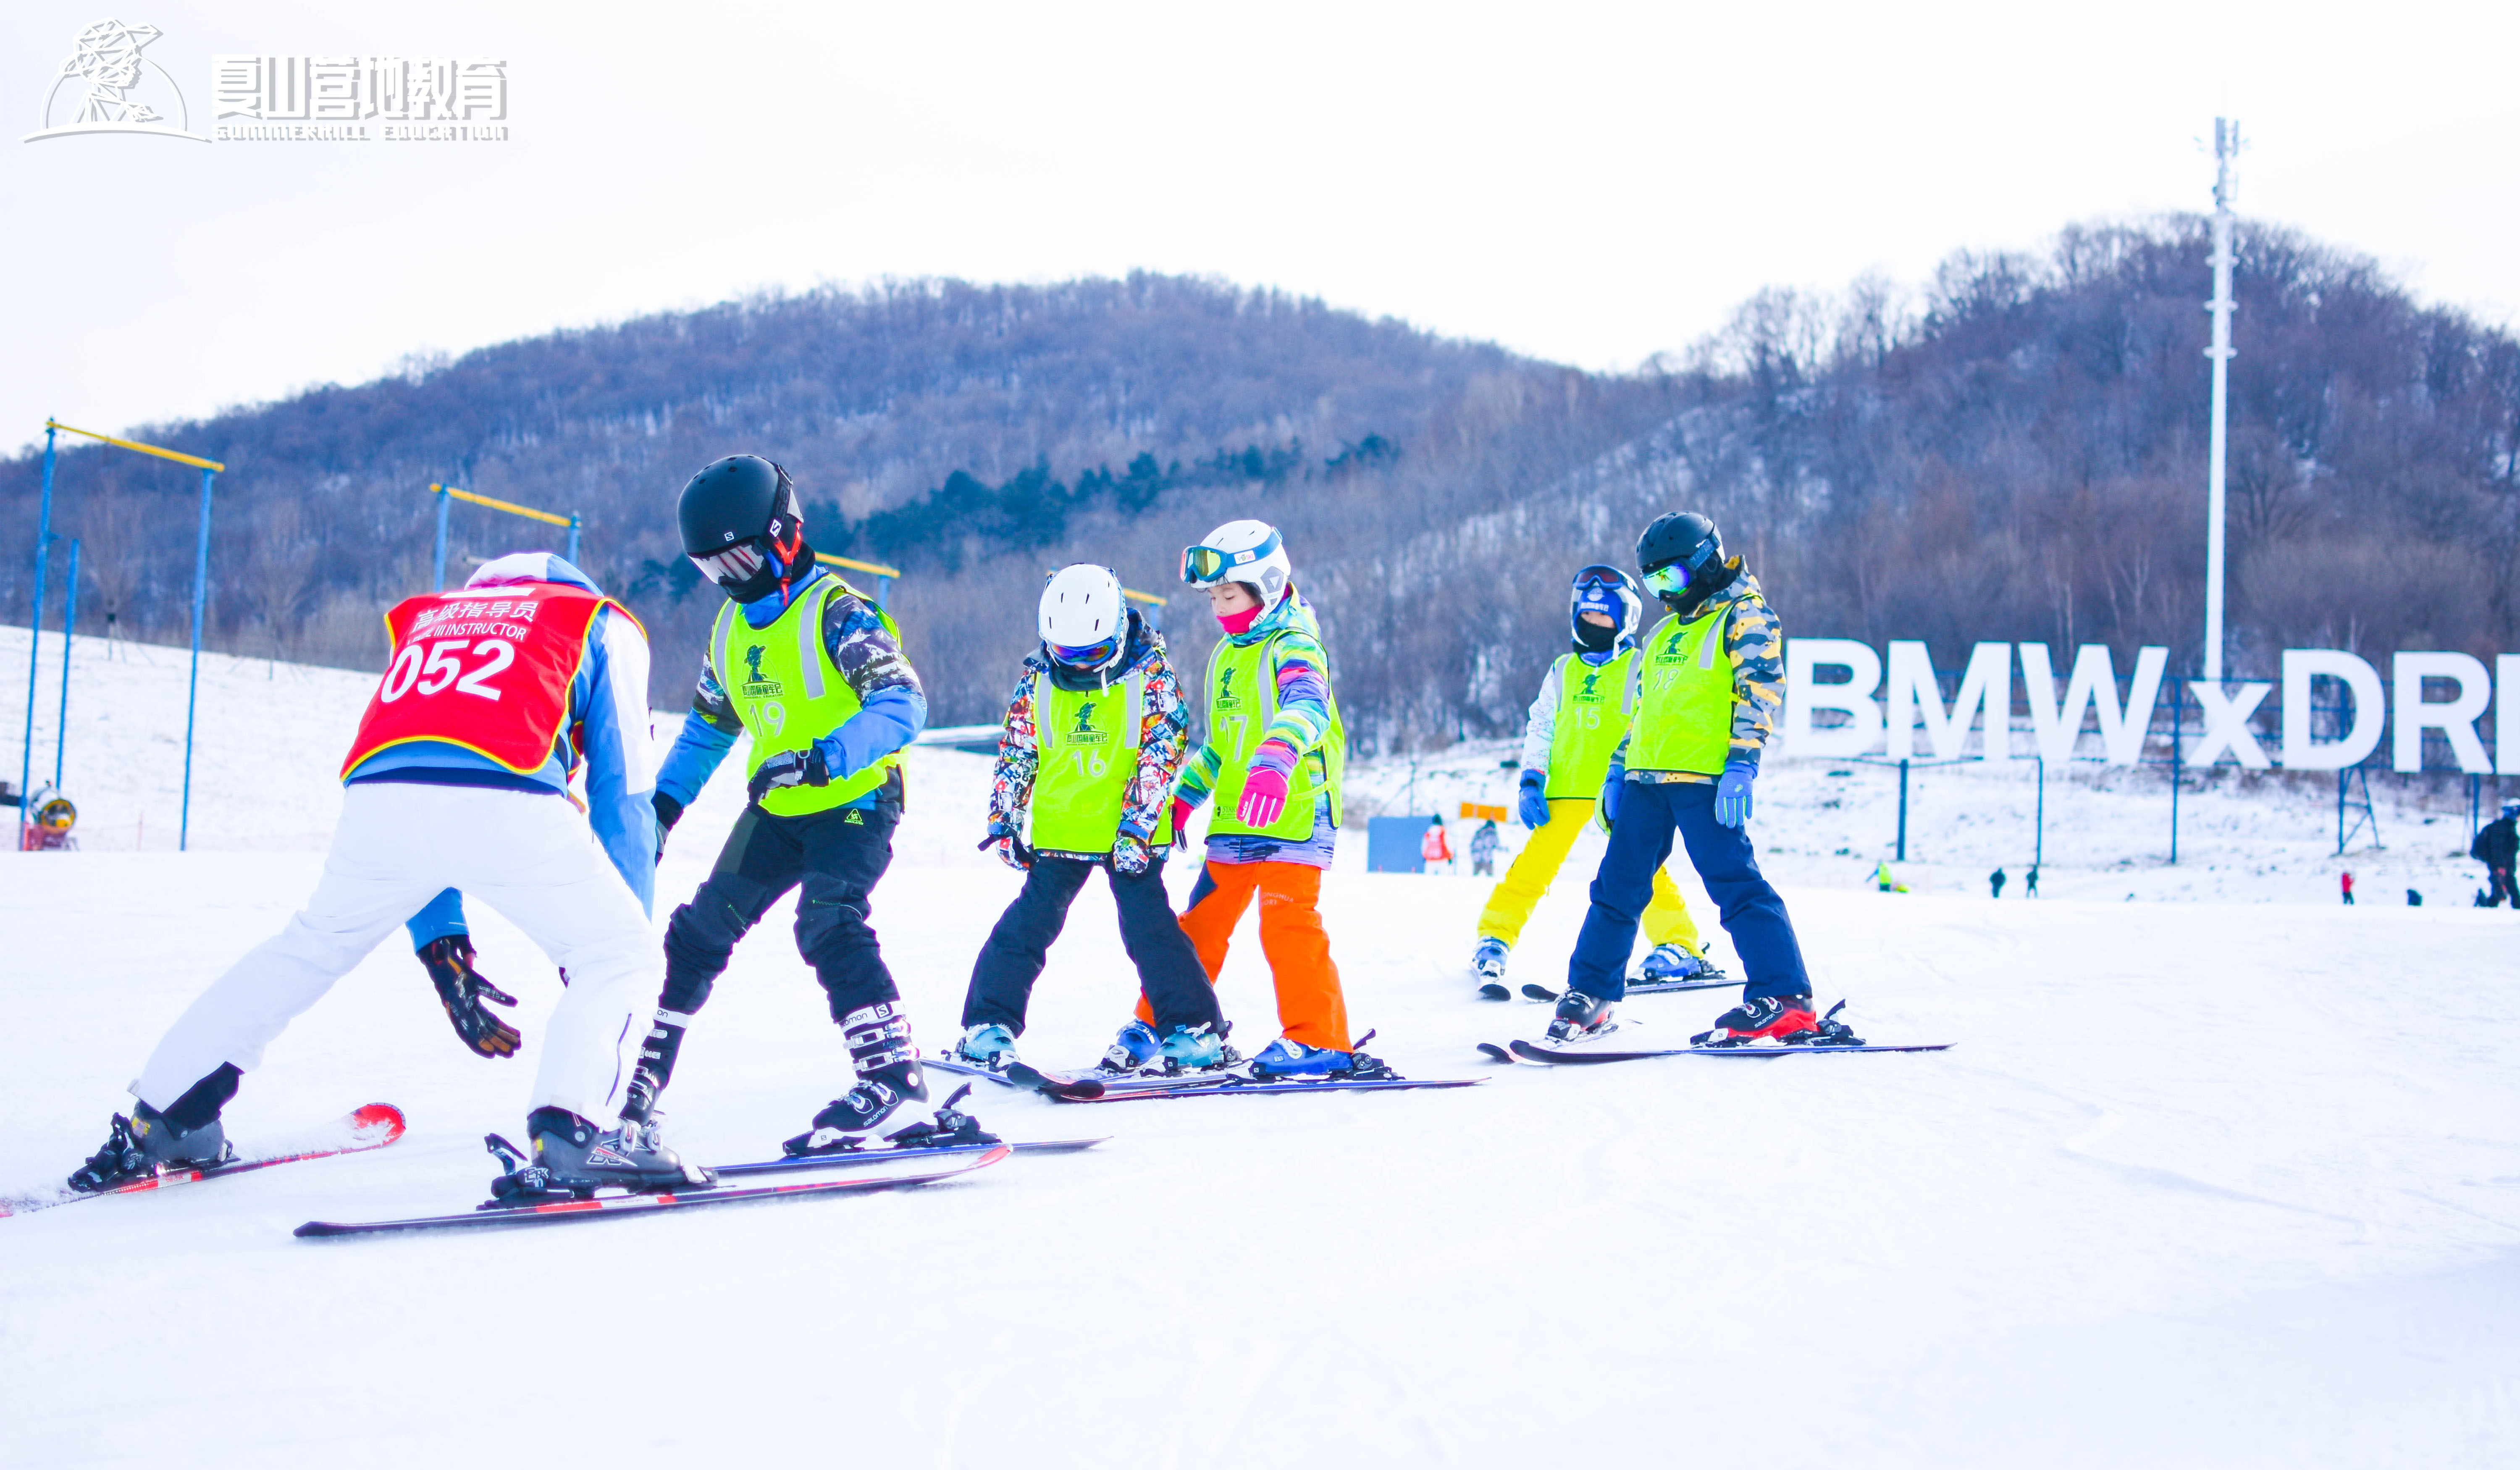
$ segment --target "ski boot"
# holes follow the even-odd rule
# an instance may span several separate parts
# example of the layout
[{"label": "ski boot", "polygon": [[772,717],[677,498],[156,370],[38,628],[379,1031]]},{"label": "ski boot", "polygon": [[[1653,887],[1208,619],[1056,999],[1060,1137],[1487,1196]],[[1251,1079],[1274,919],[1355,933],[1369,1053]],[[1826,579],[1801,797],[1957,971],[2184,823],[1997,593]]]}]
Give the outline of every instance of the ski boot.
[{"label": "ski boot", "polygon": [[542,1106],[528,1115],[530,1158],[495,1135],[484,1140],[493,1154],[501,1159],[506,1171],[492,1181],[493,1207],[521,1207],[566,1198],[589,1199],[599,1188],[615,1187],[634,1192],[659,1192],[714,1185],[716,1178],[706,1170],[687,1165],[661,1141],[659,1117],[638,1122],[625,1121],[609,1132],[565,1109]]},{"label": "ski boot", "polygon": [[1503,982],[1509,947],[1505,941],[1492,937],[1482,937],[1475,947],[1470,967],[1481,981],[1493,983]]},{"label": "ski boot", "polygon": [[785,1141],[784,1148],[790,1154],[819,1153],[934,1132],[936,1119],[911,1039],[908,1021],[895,1000],[851,1010],[842,1022],[856,1075],[855,1086],[815,1115],[810,1131]]},{"label": "ski boot", "polygon": [[620,1113],[623,1121],[646,1122],[653,1115],[654,1106],[671,1076],[692,1015],[659,1008],[655,1013],[628,1089],[628,1098]]},{"label": "ski boot", "polygon": [[1162,1039],[1157,1061],[1166,1074],[1173,1075],[1193,1071],[1223,1069],[1242,1059],[1235,1049],[1225,1045],[1222,1033],[1204,1023],[1175,1027]]},{"label": "ski boot", "polygon": [[970,1026],[955,1045],[952,1054],[955,1061],[987,1068],[990,1072],[1002,1073],[1020,1060],[1015,1050],[1013,1034],[1006,1027],[995,1023]]},{"label": "ski boot", "polygon": [[1677,943],[1659,945],[1645,957],[1641,968],[1641,979],[1649,983],[1687,982],[1710,978],[1715,972],[1713,967],[1699,955]]},{"label": "ski boot", "polygon": [[1163,1042],[1147,1022],[1134,1019],[1122,1028],[1114,1042],[1098,1064],[1098,1070],[1107,1073],[1129,1073],[1152,1064],[1160,1053]]},{"label": "ski boot", "polygon": [[190,1132],[178,1134],[160,1113],[140,1102],[131,1116],[112,1115],[109,1140],[66,1180],[69,1188],[84,1193],[104,1192],[170,1171],[211,1167],[231,1161],[236,1155],[225,1139],[222,1126],[216,1117]]},{"label": "ski boot", "polygon": [[1812,1009],[1811,996],[1750,997],[1719,1016],[1714,1029],[1690,1037],[1690,1046],[1731,1048],[1765,1041],[1783,1046],[1811,1045],[1822,1036],[1821,1022]]},{"label": "ski boot", "polygon": [[1614,1017],[1614,1002],[1594,998],[1571,988],[1558,998],[1552,1020],[1545,1033],[1545,1045],[1553,1049],[1597,1044],[1604,1041],[1620,1028]]},{"label": "ski boot", "polygon": [[1361,1049],[1364,1042],[1371,1040],[1375,1033],[1370,1031],[1349,1050],[1311,1047],[1284,1037],[1277,1038],[1252,1058],[1249,1070],[1255,1078],[1337,1078],[1342,1080],[1392,1079],[1398,1076],[1387,1064]]}]

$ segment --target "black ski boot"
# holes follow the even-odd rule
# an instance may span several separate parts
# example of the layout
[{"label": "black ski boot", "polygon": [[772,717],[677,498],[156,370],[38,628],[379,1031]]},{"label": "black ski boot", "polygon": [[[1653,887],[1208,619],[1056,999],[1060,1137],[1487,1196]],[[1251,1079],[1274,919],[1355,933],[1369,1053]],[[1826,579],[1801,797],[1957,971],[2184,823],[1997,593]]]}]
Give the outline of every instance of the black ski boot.
[{"label": "black ski boot", "polygon": [[104,1192],[167,1172],[213,1166],[233,1160],[235,1151],[225,1140],[222,1124],[214,1117],[199,1128],[179,1134],[163,1117],[145,1103],[138,1103],[132,1116],[112,1115],[109,1140],[66,1180],[69,1188],[81,1192]]},{"label": "black ski boot", "polygon": [[508,1170],[492,1183],[493,1195],[506,1204],[535,1203],[548,1196],[587,1197],[603,1186],[649,1192],[714,1185],[715,1178],[708,1171],[686,1165],[659,1137],[659,1121],[626,1122],[608,1132],[562,1108],[543,1107],[528,1115],[531,1161],[494,1135],[486,1141]]},{"label": "black ski boot", "polygon": [[1599,1043],[1619,1029],[1614,1017],[1614,1002],[1595,999],[1581,992],[1570,989],[1558,998],[1552,1019],[1546,1031],[1546,1044],[1552,1048]]},{"label": "black ski boot", "polygon": [[931,1135],[938,1128],[907,1022],[897,1000],[857,1008],[842,1023],[857,1080],[853,1087],[815,1115],[810,1132],[786,1140],[784,1148],[790,1155],[830,1152]]},{"label": "black ski boot", "polygon": [[656,1011],[627,1091],[627,1100],[620,1114],[625,1122],[647,1122],[654,1113],[655,1105],[671,1077],[692,1015],[661,1009]]}]

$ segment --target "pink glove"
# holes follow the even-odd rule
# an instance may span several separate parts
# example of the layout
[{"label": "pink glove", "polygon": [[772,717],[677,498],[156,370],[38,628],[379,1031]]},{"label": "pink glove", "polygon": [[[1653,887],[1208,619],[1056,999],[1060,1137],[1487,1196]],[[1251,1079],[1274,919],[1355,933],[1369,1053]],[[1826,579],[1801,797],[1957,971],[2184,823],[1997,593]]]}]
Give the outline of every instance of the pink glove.
[{"label": "pink glove", "polygon": [[1266,828],[1281,819],[1285,807],[1289,786],[1287,775],[1264,766],[1255,766],[1248,775],[1237,808],[1237,817],[1243,824],[1257,828]]},{"label": "pink glove", "polygon": [[1189,800],[1176,796],[1171,803],[1172,840],[1186,843],[1188,824],[1195,808]]}]

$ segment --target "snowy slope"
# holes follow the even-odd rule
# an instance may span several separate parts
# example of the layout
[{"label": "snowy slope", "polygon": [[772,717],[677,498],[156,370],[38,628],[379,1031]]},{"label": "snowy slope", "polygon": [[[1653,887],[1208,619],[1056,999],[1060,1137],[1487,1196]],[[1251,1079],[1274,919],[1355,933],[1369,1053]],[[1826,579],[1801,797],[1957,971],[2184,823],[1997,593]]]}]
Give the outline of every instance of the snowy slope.
[{"label": "snowy slope", "polygon": [[[1984,837],[1945,818],[1932,830],[1953,875],[1906,897],[1864,892],[1833,849],[1873,823],[1822,773],[1780,772],[1759,821],[1820,982],[1874,1039],[1958,1041],[1944,1055],[1661,1061],[1564,1073],[1482,1065],[1470,1044],[1538,1030],[1542,1008],[1473,1002],[1456,973],[1485,883],[1363,872],[1354,852],[1326,885],[1326,913],[1358,1023],[1405,1073],[1491,1078],[1462,1092],[1058,1106],[996,1092],[978,1100],[989,1125],[1014,1137],[1114,1136],[1087,1156],[1018,1160],[945,1189],[493,1236],[307,1243],[294,1223],[468,1206],[491,1171],[479,1136],[518,1129],[529,1072],[459,1050],[416,963],[389,943],[277,1043],[228,1115],[247,1144],[377,1097],[404,1105],[414,1132],[391,1151],[0,1221],[0,1464],[621,1464],[626,1454],[881,1465],[2496,1465],[2519,1453],[2520,1122],[2510,1105],[2512,915],[2446,907],[2339,909],[2314,881],[2318,837],[2253,834],[2233,802],[2228,901],[2125,904],[2119,881],[2030,905],[1972,891]],[[366,681],[241,661],[225,674],[234,711],[252,713],[249,685],[302,679],[300,715],[252,727],[220,756],[265,794],[217,809],[218,853],[143,851],[0,857],[11,1033],[0,1195],[43,1188],[85,1155],[158,1030],[223,965],[273,929],[315,879],[321,795]],[[694,1034],[669,1102],[678,1145],[705,1161],[763,1155],[843,1085],[844,1061],[781,906],[741,952]],[[925,1043],[950,1037],[973,952],[1017,880],[972,851],[987,761],[925,749],[912,755],[912,812],[874,915]],[[1044,1063],[1085,1061],[1122,1019],[1132,991],[1105,897],[1084,897],[1039,989],[1026,1052]],[[105,725],[72,748],[72,791],[94,812],[114,800],[78,763],[148,751],[145,664],[90,680]],[[559,991],[548,964],[495,915],[479,915],[483,969],[518,994],[529,1048]],[[725,776],[677,830],[660,878],[660,911],[697,884],[739,802]],[[1582,909],[1581,851],[1516,955],[1517,977],[1555,983]],[[1222,985],[1242,1043],[1272,1034],[1267,979],[1246,929]],[[1688,996],[1634,1001],[1629,1016],[1679,1041],[1722,1003]],[[2149,820],[2078,789],[2101,837]],[[2104,877],[2050,865],[2048,893]],[[1378,768],[1361,784],[1397,795],[1409,773]]]}]

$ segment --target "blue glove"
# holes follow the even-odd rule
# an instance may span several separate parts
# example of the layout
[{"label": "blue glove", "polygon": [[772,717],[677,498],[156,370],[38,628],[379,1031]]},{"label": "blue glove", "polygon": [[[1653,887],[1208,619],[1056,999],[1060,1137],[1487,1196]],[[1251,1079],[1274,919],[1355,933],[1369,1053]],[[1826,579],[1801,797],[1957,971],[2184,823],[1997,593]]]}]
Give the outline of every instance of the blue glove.
[{"label": "blue glove", "polygon": [[1717,782],[1714,810],[1716,819],[1721,825],[1732,828],[1744,827],[1751,815],[1753,804],[1753,784],[1757,772],[1757,762],[1736,756],[1729,760]]},{"label": "blue glove", "polygon": [[1614,760],[1608,771],[1597,806],[1597,817],[1603,831],[1609,831],[1616,819],[1616,813],[1625,780],[1624,764]]},{"label": "blue glove", "polygon": [[1539,770],[1525,770],[1519,778],[1518,818],[1526,829],[1536,829],[1547,824],[1550,818],[1550,810],[1545,793],[1546,772]]}]

